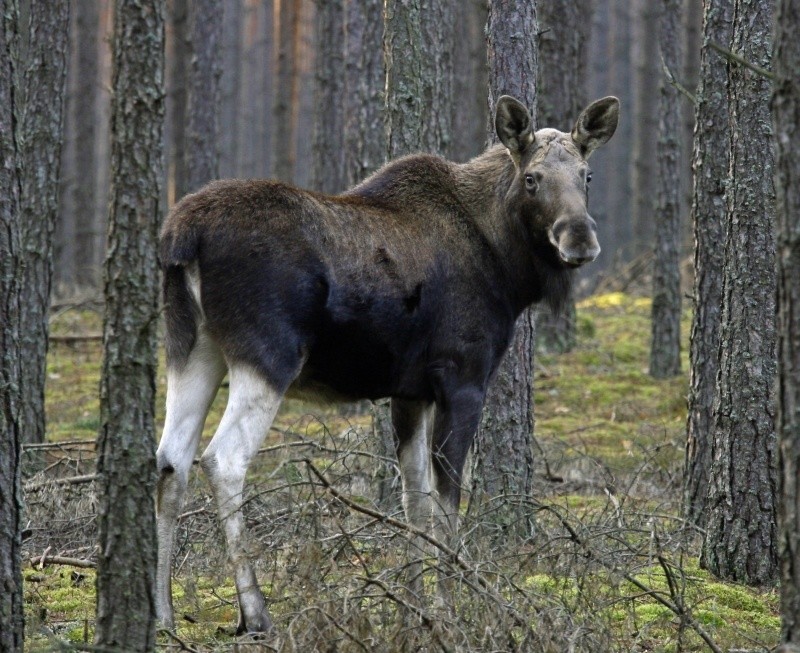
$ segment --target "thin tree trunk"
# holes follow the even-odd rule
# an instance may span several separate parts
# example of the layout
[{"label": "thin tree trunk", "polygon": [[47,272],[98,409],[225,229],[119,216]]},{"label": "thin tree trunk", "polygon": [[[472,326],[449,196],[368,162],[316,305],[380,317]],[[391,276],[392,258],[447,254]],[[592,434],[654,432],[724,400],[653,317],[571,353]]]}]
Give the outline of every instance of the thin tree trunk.
[{"label": "thin tree trunk", "polygon": [[24,361],[21,382],[26,399],[22,406],[23,442],[43,442],[45,434],[44,392],[45,388],[49,309],[53,270],[53,239],[57,217],[60,153],[63,135],[63,116],[69,24],[69,0],[55,0],[47,4],[39,2],[21,2],[20,51],[21,69],[18,73],[15,106],[19,110],[16,127],[20,174],[20,199],[25,263],[21,283],[21,304],[23,330],[21,334],[22,357]]},{"label": "thin tree trunk", "polygon": [[[96,259],[94,249],[96,241],[97,192],[96,177],[98,166],[94,144],[98,135],[98,121],[97,117],[99,96],[98,57],[96,36],[99,28],[99,10],[96,2],[76,2],[75,6],[78,38],[76,58],[78,73],[75,124],[77,146],[75,154],[75,167],[76,175],[73,186],[76,233],[76,250],[79,254],[76,263],[77,285],[82,288],[97,288],[99,284],[99,270],[93,266]],[[45,5],[50,4],[38,2],[33,4]]]},{"label": "thin tree trunk", "polygon": [[155,484],[154,409],[157,359],[158,291],[157,239],[161,215],[161,181],[163,173],[164,0],[118,0],[115,13],[112,124],[112,188],[109,219],[109,249],[105,267],[104,355],[101,382],[101,427],[98,439],[98,467],[101,501],[98,513],[99,541],[97,592],[96,644],[105,647],[122,647],[131,651],[152,651],[155,646],[155,594],[156,540],[153,495]]},{"label": "thin tree trunk", "polygon": [[386,161],[387,147],[384,129],[384,105],[383,25],[382,20],[383,0],[347,0],[345,22],[345,67],[344,154],[345,186],[350,187],[361,181],[381,166]]},{"label": "thin tree trunk", "polygon": [[[681,370],[680,323],[682,302],[680,284],[680,222],[681,192],[679,167],[682,130],[679,91],[668,81],[666,74],[662,72],[661,79],[657,155],[658,172],[657,179],[658,202],[655,213],[654,267],[651,320],[652,330],[649,373],[656,378],[667,378],[679,374]],[[663,11],[658,24],[658,42],[662,65],[669,71],[681,70],[681,0],[662,0]]]},{"label": "thin tree trunk", "polygon": [[222,56],[223,62],[220,80],[220,122],[221,128],[219,134],[219,166],[220,176],[224,178],[232,178],[237,176],[236,160],[237,156],[240,103],[238,97],[239,88],[242,83],[241,71],[242,51],[241,35],[242,31],[242,1],[225,3],[223,15]]},{"label": "thin tree trunk", "polygon": [[[659,16],[663,3],[650,0],[636,0],[633,4],[631,52],[631,65],[635,90],[632,111],[632,149],[630,173],[632,197],[631,202],[631,218],[636,248],[639,252],[652,249],[655,234],[653,214],[657,204],[656,197],[660,172],[660,166],[655,155],[656,149],[663,146],[664,134],[660,132],[659,118],[664,107],[664,90],[661,91],[661,106],[659,106],[659,82],[665,77],[659,59]],[[678,19],[680,15],[679,6],[671,5]],[[675,75],[680,75],[680,68],[672,70]],[[671,179],[672,184],[678,184],[678,177]],[[676,161],[672,171],[678,173]],[[660,197],[658,203],[664,202]]]},{"label": "thin tree trunk", "polygon": [[169,0],[170,39],[168,55],[166,61],[169,67],[167,71],[169,87],[168,92],[170,101],[167,107],[167,117],[169,140],[168,151],[170,171],[168,177],[172,187],[167,190],[168,205],[171,205],[182,198],[187,190],[185,163],[187,159],[186,150],[186,123],[189,68],[190,64],[188,12],[188,0]]},{"label": "thin tree trunk", "polygon": [[338,193],[345,189],[344,153],[343,146],[344,135],[345,69],[344,20],[345,0],[327,0],[318,4],[316,18],[316,38],[319,64],[316,68],[315,84],[314,137],[312,163],[312,185],[315,190],[327,193]]},{"label": "thin tree trunk", "polygon": [[186,124],[186,148],[184,152],[184,169],[186,177],[186,192],[195,192],[206,183],[219,177],[219,159],[218,144],[221,64],[220,57],[223,20],[223,8],[219,0],[193,0],[188,14],[188,27],[190,58],[189,74],[187,79]]},{"label": "thin tree trunk", "polygon": [[727,0],[704,0],[703,36],[700,82],[697,95],[693,160],[694,178],[692,217],[695,244],[694,259],[693,319],[690,344],[691,378],[688,405],[686,457],[684,476],[684,509],[687,519],[700,526],[705,525],[709,471],[712,463],[713,417],[716,378],[719,367],[719,332],[721,323],[723,248],[727,210],[726,192],[729,169],[730,134],[728,121],[719,118],[728,115],[726,62],[709,45],[715,43],[729,46],[732,35],[733,8]]},{"label": "thin tree trunk", "polygon": [[484,31],[487,19],[488,3],[483,0],[462,0],[455,4],[456,17],[454,22],[458,27],[459,35],[454,44],[454,98],[458,99],[452,104],[453,120],[453,133],[457,135],[453,140],[450,156],[455,161],[464,162],[481,153],[485,144],[485,126],[486,92],[488,77]]},{"label": "thin tree trunk", "polygon": [[96,186],[95,231],[91,265],[95,272],[97,281],[95,286],[98,290],[101,286],[103,263],[105,259],[106,237],[106,228],[108,216],[108,204],[110,185],[111,138],[110,130],[111,97],[110,90],[111,86],[113,58],[111,51],[111,35],[113,31],[113,0],[99,0],[100,12],[99,31],[94,37],[99,60],[99,87],[97,91],[99,96],[95,144],[97,168],[95,179]]},{"label": "thin tree trunk", "polygon": [[273,58],[275,53],[274,40],[276,38],[274,25],[275,15],[273,0],[264,0],[261,7],[263,22],[257,44],[258,64],[254,72],[258,77],[258,82],[254,84],[259,94],[255,101],[256,121],[257,126],[256,135],[258,150],[256,154],[256,166],[254,174],[265,178],[271,176],[273,132],[272,96],[276,69]]},{"label": "thin tree trunk", "polygon": [[18,170],[17,142],[15,132],[15,78],[18,74],[19,10],[15,3],[5,4],[0,29],[0,385],[4,389],[0,394],[0,625],[0,650],[4,653],[21,653],[23,649],[24,619],[20,524],[21,515],[20,458],[23,430],[21,410],[24,403],[21,380],[23,363],[21,346],[22,316],[20,303],[23,260],[23,241]]},{"label": "thin tree trunk", "polygon": [[282,0],[276,5],[275,22],[276,72],[274,80],[273,97],[273,123],[274,129],[272,174],[276,179],[292,183],[297,153],[296,146],[296,115],[295,111],[298,93],[297,56],[300,16],[300,0]]},{"label": "thin tree trunk", "polygon": [[425,4],[406,2],[399,0],[385,0],[385,15],[384,50],[386,73],[386,114],[388,159],[419,151],[429,152],[447,156],[452,138],[452,114],[451,110],[453,69],[452,59],[454,16],[451,4],[445,2]]},{"label": "thin tree trunk", "polygon": [[[770,82],[738,65],[729,64],[729,99],[731,128],[730,155],[731,181],[727,199],[728,221],[723,274],[723,309],[720,339],[720,363],[714,408],[714,438],[708,498],[708,522],[700,562],[721,578],[759,585],[772,582],[777,576],[776,486],[777,482],[774,384],[776,369],[775,295],[776,291],[775,263],[773,165],[769,107]],[[771,52],[772,9],[770,0],[735,0],[732,50],[748,61],[769,69]]]},{"label": "thin tree trunk", "polygon": [[[610,263],[618,265],[627,262],[645,250],[649,244],[636,241],[631,217],[632,211],[632,192],[630,174],[631,152],[633,148],[633,118],[623,113],[613,139],[603,154],[608,171],[603,178],[608,185],[607,206],[609,226],[612,226],[613,239],[608,239],[609,247],[606,256],[610,257]],[[609,15],[608,52],[605,56],[605,65],[609,67],[608,93],[618,96],[623,107],[632,107],[634,103],[634,88],[630,53],[631,49],[631,6],[629,2],[610,2]]]},{"label": "thin tree trunk", "polygon": [[796,72],[800,69],[800,42],[797,38],[796,27],[800,22],[800,0],[778,0],[775,20],[774,71],[776,76],[773,95],[773,125],[776,138],[777,251],[778,317],[778,394],[777,429],[779,441],[779,526],[780,530],[779,553],[781,563],[782,641],[800,645],[800,283],[800,154],[797,145],[800,134],[800,89]]},{"label": "thin tree trunk", "polygon": [[314,41],[314,31],[316,4],[306,0],[300,2],[300,14],[295,42],[296,77],[295,98],[292,104],[292,127],[294,136],[295,159],[292,179],[294,184],[301,187],[308,187],[311,181],[313,139],[300,127],[308,116],[312,116],[314,112],[314,81],[316,57],[316,45]]},{"label": "thin tree trunk", "polygon": [[[539,12],[541,30],[539,58],[540,62],[538,98],[539,113],[538,121],[541,126],[554,128],[569,132],[586,102],[586,50],[591,22],[587,17],[585,2],[571,1],[558,3],[547,2],[542,4]],[[558,352],[570,351],[575,345],[576,308],[574,294],[570,291],[562,310],[557,314],[549,307],[543,307],[537,315],[536,332],[536,344],[544,350]]]},{"label": "thin tree trunk", "polygon": [[[590,39],[588,45],[589,71],[587,86],[590,97],[595,98],[618,93],[610,84],[610,68],[607,54],[609,49],[608,43],[610,36],[610,15],[609,0],[592,0],[593,10]],[[602,150],[592,160],[592,169],[597,180],[606,183],[597,183],[590,190],[590,210],[597,223],[601,225],[604,233],[608,233],[610,238],[616,238],[619,216],[611,215],[609,207],[610,197],[610,187],[617,173],[612,166],[608,153],[615,145],[620,135],[616,135],[605,148],[605,155]],[[617,244],[608,247],[604,236],[602,245],[605,250],[593,264],[596,270],[605,270],[613,263]],[[622,101],[622,122],[627,111],[623,96],[617,95]]]},{"label": "thin tree trunk", "polygon": [[[513,527],[523,535],[528,532],[520,502],[514,502],[513,496],[527,497],[531,492],[533,479],[533,371],[534,317],[532,309],[527,309],[517,321],[514,338],[489,389],[480,425],[473,448],[471,505],[480,506],[488,499],[509,494],[502,513],[495,516],[498,526]],[[490,1],[487,28],[489,75],[489,115],[493,116],[497,99],[504,94],[512,95],[528,107],[532,117],[537,116],[538,26],[535,2],[518,3],[513,0]],[[493,125],[490,132],[490,142],[496,142]]]}]

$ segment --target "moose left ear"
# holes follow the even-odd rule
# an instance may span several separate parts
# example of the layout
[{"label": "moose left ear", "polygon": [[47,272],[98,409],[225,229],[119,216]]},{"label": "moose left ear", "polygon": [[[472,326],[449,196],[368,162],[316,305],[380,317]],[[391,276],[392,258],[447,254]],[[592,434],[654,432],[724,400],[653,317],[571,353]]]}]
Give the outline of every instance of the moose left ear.
[{"label": "moose left ear", "polygon": [[616,97],[610,96],[595,101],[583,110],[576,122],[571,134],[572,139],[580,148],[584,158],[588,158],[593,151],[605,143],[613,136],[618,124],[620,103]]}]

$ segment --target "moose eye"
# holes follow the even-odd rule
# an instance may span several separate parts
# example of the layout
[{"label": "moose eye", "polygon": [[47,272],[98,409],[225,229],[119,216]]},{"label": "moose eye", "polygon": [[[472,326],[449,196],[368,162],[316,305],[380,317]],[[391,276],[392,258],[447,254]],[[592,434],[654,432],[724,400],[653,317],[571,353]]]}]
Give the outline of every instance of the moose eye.
[{"label": "moose eye", "polygon": [[526,189],[530,191],[534,191],[536,187],[534,176],[531,174],[525,174],[525,181]]}]

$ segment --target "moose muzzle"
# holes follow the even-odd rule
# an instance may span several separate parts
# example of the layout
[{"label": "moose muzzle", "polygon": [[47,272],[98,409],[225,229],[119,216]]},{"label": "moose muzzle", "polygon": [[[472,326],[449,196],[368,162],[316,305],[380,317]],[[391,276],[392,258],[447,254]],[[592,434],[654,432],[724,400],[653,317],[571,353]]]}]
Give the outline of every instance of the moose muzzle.
[{"label": "moose muzzle", "polygon": [[565,264],[574,267],[578,267],[596,259],[601,250],[596,235],[596,223],[587,213],[582,216],[563,216],[555,221],[548,233],[550,241],[557,250],[560,258]]}]

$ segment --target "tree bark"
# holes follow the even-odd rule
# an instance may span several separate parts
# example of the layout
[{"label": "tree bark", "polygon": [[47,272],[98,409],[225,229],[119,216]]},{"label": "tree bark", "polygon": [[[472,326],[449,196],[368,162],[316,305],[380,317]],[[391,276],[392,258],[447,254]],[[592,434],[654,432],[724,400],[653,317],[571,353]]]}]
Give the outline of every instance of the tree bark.
[{"label": "tree bark", "polygon": [[101,500],[98,515],[100,553],[98,557],[96,645],[150,652],[155,646],[155,593],[156,541],[153,493],[155,486],[154,414],[158,304],[157,240],[162,207],[160,203],[163,168],[162,136],[163,126],[164,0],[118,0],[115,13],[112,124],[112,187],[109,218],[109,249],[105,265],[104,355],[101,380],[101,427],[98,439],[98,468]]},{"label": "tree bark", "polygon": [[[679,92],[667,77],[664,70],[661,75],[658,134],[656,154],[658,168],[657,179],[658,202],[655,213],[654,265],[651,320],[652,330],[649,374],[656,378],[668,378],[679,374],[681,370],[680,326],[682,301],[680,283],[681,198],[680,171],[679,167],[682,131],[681,109]],[[681,0],[663,0],[661,17],[658,23],[658,45],[663,66],[668,71],[682,70],[681,41]]]},{"label": "tree bark", "polygon": [[242,80],[241,72],[242,66],[242,2],[228,2],[223,10],[222,53],[223,62],[220,80],[220,123],[222,127],[219,133],[219,166],[220,176],[224,178],[237,178],[238,140],[237,135],[239,128],[240,104],[238,95]]},{"label": "tree bark", "polygon": [[168,146],[169,176],[170,187],[167,192],[168,205],[172,205],[183,197],[187,188],[185,163],[187,159],[186,150],[186,123],[190,62],[188,12],[188,0],[168,0],[170,31],[171,38],[168,44],[168,55],[165,59],[169,66],[167,71],[168,79],[167,131],[169,135]]},{"label": "tree bark", "polygon": [[[720,341],[720,363],[714,408],[714,437],[708,499],[708,520],[701,558],[702,564],[719,577],[755,585],[771,583],[777,575],[776,488],[777,483],[775,426],[774,422],[776,358],[775,301],[776,286],[775,261],[773,163],[769,107],[770,81],[741,66],[729,63],[730,149],[731,184],[727,199],[728,208],[723,275],[723,308]],[[734,6],[732,50],[748,61],[767,69],[770,65],[772,20],[772,3],[768,0],[736,0]]]},{"label": "tree bark", "polygon": [[276,179],[287,182],[293,181],[297,152],[296,144],[297,116],[295,110],[299,93],[297,67],[298,40],[300,28],[300,0],[281,0],[275,15],[276,21],[275,33],[277,37],[275,42],[276,52],[276,71],[273,92],[273,125],[274,129],[272,173]]},{"label": "tree bark", "polygon": [[15,119],[15,78],[19,64],[19,9],[16,3],[5,3],[0,25],[0,386],[3,390],[0,394],[0,652],[15,653],[23,651],[24,614],[22,586],[20,520],[21,516],[20,457],[23,434],[22,407],[24,400],[21,381],[23,360],[21,342],[22,319],[21,300],[21,273],[23,265],[23,238],[20,201],[18,147],[14,131]]},{"label": "tree bark", "polygon": [[[531,493],[533,477],[533,455],[532,450],[534,419],[533,404],[533,368],[534,314],[531,309],[525,311],[517,322],[514,338],[490,386],[473,450],[471,505],[480,506],[488,499],[508,494],[503,511],[493,517],[499,527],[519,528],[523,536],[527,531],[522,504],[512,497],[527,497]],[[535,2],[519,3],[512,0],[490,1],[487,28],[489,74],[489,115],[493,117],[497,99],[504,94],[512,95],[528,107],[534,120],[537,115],[538,25]],[[496,142],[493,125],[490,132],[490,142]]]},{"label": "tree bark", "polygon": [[450,3],[424,3],[399,0],[386,0],[385,11],[384,51],[386,75],[386,122],[388,154],[389,159],[420,151],[448,156],[452,135],[452,98],[454,14]]},{"label": "tree bark", "polygon": [[730,133],[728,121],[719,118],[728,115],[727,74],[726,61],[710,47],[711,42],[730,46],[732,35],[733,6],[726,0],[704,0],[703,35],[700,80],[697,94],[693,159],[694,178],[692,212],[694,235],[694,263],[693,316],[690,347],[691,377],[688,402],[687,437],[684,478],[684,511],[687,519],[701,527],[705,525],[709,471],[712,463],[713,417],[716,378],[719,367],[719,337],[722,301],[722,273],[727,211],[726,190],[728,186]]},{"label": "tree bark", "polygon": [[69,0],[58,0],[50,3],[21,2],[20,47],[19,57],[21,66],[16,79],[17,141],[20,171],[20,200],[25,264],[22,271],[20,308],[22,312],[21,354],[24,361],[21,380],[25,400],[22,406],[23,442],[42,442],[45,437],[45,419],[44,400],[49,310],[53,271],[53,241],[57,217],[60,158],[63,135],[63,114],[65,90],[66,60],[69,36]]},{"label": "tree bark", "polygon": [[193,0],[188,12],[188,26],[190,62],[187,84],[186,147],[184,151],[185,192],[195,192],[207,182],[219,178],[219,158],[218,145],[221,66],[220,53],[222,48],[223,4],[218,0]]},{"label": "tree bark", "polygon": [[[631,154],[633,147],[633,118],[625,119],[624,114],[613,138],[604,152],[600,154],[605,162],[606,172],[601,174],[608,184],[607,203],[607,223],[613,236],[605,240],[609,246],[604,255],[610,259],[609,265],[619,265],[628,261],[647,249],[647,244],[640,243],[635,239],[632,219],[632,188],[630,176]],[[634,107],[634,88],[631,57],[631,6],[629,2],[610,2],[609,19],[608,51],[605,55],[605,65],[609,67],[608,92],[618,97],[623,107]]]},{"label": "tree bark", "polygon": [[384,128],[384,86],[382,0],[347,0],[345,20],[345,73],[344,152],[345,187],[350,187],[361,181],[381,166],[386,160],[387,146]]},{"label": "tree bark", "polygon": [[[569,132],[586,102],[586,51],[591,20],[587,19],[585,4],[576,0],[558,3],[544,2],[539,11],[541,36],[539,42],[539,53],[540,67],[538,79],[538,124]],[[537,315],[536,332],[536,346],[547,351],[560,352],[570,351],[575,346],[576,330],[576,309],[574,296],[571,290],[561,312],[556,313],[549,307],[543,307]]]},{"label": "tree bark", "polygon": [[315,190],[327,193],[339,193],[345,189],[344,151],[345,53],[345,37],[344,24],[345,0],[327,0],[317,4],[316,27],[317,61],[315,83],[314,136],[312,170],[312,185]]},{"label": "tree bark", "polygon": [[[99,288],[100,269],[94,265],[100,261],[94,247],[97,241],[97,194],[96,178],[99,168],[94,144],[99,136],[98,124],[99,82],[97,35],[99,28],[99,11],[97,2],[76,2],[75,6],[78,38],[76,43],[77,81],[77,100],[74,104],[75,110],[75,126],[77,146],[75,153],[75,177],[73,186],[76,233],[76,250],[79,254],[76,263],[76,282],[80,288]],[[33,2],[44,6],[49,3]]]},{"label": "tree bark", "polygon": [[800,42],[797,38],[796,27],[800,22],[800,0],[778,0],[776,11],[774,53],[773,125],[776,143],[775,177],[777,202],[778,368],[777,401],[777,430],[779,442],[779,554],[781,565],[782,641],[800,645],[800,283],[800,155],[797,144],[800,133],[800,90],[797,73],[800,68]]},{"label": "tree bark", "polygon": [[[657,148],[662,147],[664,134],[660,132],[660,120],[664,106],[664,89],[659,96],[659,81],[665,77],[659,61],[659,16],[663,3],[646,0],[636,0],[633,5],[631,49],[630,53],[634,87],[632,114],[632,151],[630,173],[632,197],[631,204],[631,218],[636,249],[640,252],[652,250],[655,234],[653,214],[657,204],[656,196],[659,189],[660,166],[655,155]],[[678,4],[670,7],[680,17],[680,10]],[[672,68],[673,75],[680,76],[681,68]],[[678,171],[677,162],[672,167],[673,173]],[[678,183],[678,177],[670,179],[674,185]],[[658,203],[663,202],[663,197],[658,197]],[[678,38],[677,31],[672,40]]]},{"label": "tree bark", "polygon": [[450,156],[454,161],[465,162],[482,152],[485,145],[485,126],[486,90],[488,83],[488,72],[486,64],[486,52],[484,32],[487,19],[488,3],[484,0],[462,0],[455,4],[456,17],[455,22],[460,33],[454,44],[454,72],[453,89],[455,101],[452,106],[454,135]]}]

